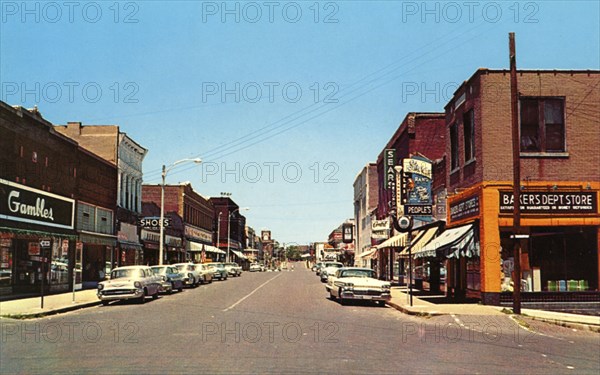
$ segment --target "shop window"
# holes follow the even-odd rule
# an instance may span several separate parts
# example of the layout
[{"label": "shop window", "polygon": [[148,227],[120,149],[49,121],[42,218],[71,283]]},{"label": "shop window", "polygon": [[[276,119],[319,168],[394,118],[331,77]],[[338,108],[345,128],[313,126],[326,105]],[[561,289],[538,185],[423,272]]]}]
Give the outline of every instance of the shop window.
[{"label": "shop window", "polygon": [[450,125],[450,135],[451,157],[451,171],[453,171],[459,167],[458,158],[458,130],[456,122],[455,124]]},{"label": "shop window", "polygon": [[474,138],[475,133],[474,114],[473,110],[469,110],[463,117],[463,124],[464,146],[465,162],[469,162],[475,158],[475,142]]},{"label": "shop window", "polygon": [[564,99],[558,98],[526,98],[520,100],[521,111],[520,138],[521,152],[562,152],[566,151],[565,142],[564,105]]}]

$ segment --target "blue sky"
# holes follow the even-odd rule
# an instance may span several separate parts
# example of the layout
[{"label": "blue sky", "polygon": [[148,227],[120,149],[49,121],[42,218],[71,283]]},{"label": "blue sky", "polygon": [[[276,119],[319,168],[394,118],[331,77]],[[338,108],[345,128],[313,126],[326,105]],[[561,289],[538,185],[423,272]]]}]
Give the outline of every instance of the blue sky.
[{"label": "blue sky", "polygon": [[88,124],[115,124],[150,151],[144,162],[145,182],[158,183],[161,165],[196,156],[206,161],[200,165],[185,164],[170,171],[167,182],[191,181],[196,190],[208,197],[228,191],[239,205],[250,207],[247,223],[258,230],[268,228],[281,243],[324,241],[329,233],[345,219],[353,216],[353,180],[365,163],[374,161],[408,111],[442,111],[453,90],[479,67],[508,68],[508,32],[516,32],[518,68],[525,69],[600,69],[600,10],[598,1],[449,2],[397,1],[280,1],[268,2],[152,1],[43,2],[0,1],[0,99],[12,105],[38,106],[45,118],[57,125],[76,120]]}]

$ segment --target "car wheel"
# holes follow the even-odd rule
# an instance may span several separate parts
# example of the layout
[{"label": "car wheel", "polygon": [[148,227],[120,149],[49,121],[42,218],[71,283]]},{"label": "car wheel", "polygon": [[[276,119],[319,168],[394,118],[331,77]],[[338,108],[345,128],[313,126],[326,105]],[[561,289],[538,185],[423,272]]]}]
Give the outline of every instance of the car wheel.
[{"label": "car wheel", "polygon": [[144,289],[143,293],[139,298],[137,302],[141,304],[144,304],[145,302],[145,298],[147,294],[147,289]]},{"label": "car wheel", "polygon": [[381,301],[377,301],[377,304],[381,307],[385,307],[386,305],[386,304],[384,300],[379,300]]},{"label": "car wheel", "polygon": [[342,305],[346,305],[347,301],[345,299],[341,298],[339,298],[339,303]]},{"label": "car wheel", "polygon": [[181,285],[178,289],[178,292],[182,292],[183,291],[183,287]]},{"label": "car wheel", "polygon": [[171,284],[168,290],[167,289],[167,294],[172,294],[172,293],[175,288],[173,283],[171,281]]},{"label": "car wheel", "polygon": [[109,305],[109,301],[105,300],[103,300],[101,301],[103,306],[107,306]]},{"label": "car wheel", "polygon": [[213,281],[212,278],[210,278],[208,282],[210,285]]},{"label": "car wheel", "polygon": [[330,288],[329,294],[330,292],[330,299],[332,300],[336,300],[336,297],[333,293],[331,289]]},{"label": "car wheel", "polygon": [[152,299],[156,300],[157,298],[158,300],[159,294],[159,290],[157,289],[155,293],[152,295]]}]

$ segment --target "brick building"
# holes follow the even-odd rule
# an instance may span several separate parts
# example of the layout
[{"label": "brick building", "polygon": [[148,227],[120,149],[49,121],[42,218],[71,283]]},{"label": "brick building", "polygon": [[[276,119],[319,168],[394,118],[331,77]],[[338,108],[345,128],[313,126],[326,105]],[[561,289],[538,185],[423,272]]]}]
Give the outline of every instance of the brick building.
[{"label": "brick building", "polygon": [[[396,192],[397,188],[396,176],[391,168],[402,164],[402,160],[415,155],[420,155],[433,161],[442,158],[446,150],[445,118],[443,113],[418,113],[410,112],[406,116],[394,134],[379,155],[377,161],[378,194],[377,219],[382,220],[388,219],[392,214],[396,214],[396,209],[400,204],[399,200],[400,194]],[[406,245],[403,241],[396,241],[387,246],[380,243],[377,250],[368,257],[376,260],[376,269],[380,278],[391,280],[395,277],[399,277],[405,267],[397,251]],[[415,220],[415,229],[428,223],[427,222]],[[398,233],[392,230],[390,234],[391,238],[400,238]],[[420,237],[426,232],[414,234]]]},{"label": "brick building", "polygon": [[[524,70],[518,72],[521,181],[521,226],[529,238],[521,241],[522,250],[520,258],[523,284],[523,302],[532,302],[597,298],[600,278],[598,191],[600,187],[600,71],[552,71]],[[512,230],[512,173],[510,75],[506,70],[479,69],[459,87],[445,108],[446,159],[447,217],[447,230],[424,248],[419,256],[443,259],[448,267],[446,281],[450,295],[478,297],[486,304],[510,303],[514,270]]]},{"label": "brick building", "polygon": [[[356,224],[355,241],[355,266],[367,266],[369,262],[366,257],[372,253],[372,237],[379,238],[386,238],[389,234],[389,225],[385,228],[377,228],[374,234],[372,230],[372,225],[376,220],[376,213],[378,201],[378,184],[377,167],[375,163],[370,163],[363,167],[354,180],[354,220]],[[378,222],[374,224],[382,224],[386,227],[385,223]]]},{"label": "brick building", "polygon": [[115,183],[117,191],[116,202],[117,207],[116,216],[116,229],[118,238],[117,247],[112,258],[113,266],[121,265],[143,264],[142,246],[139,239],[140,229],[137,224],[142,212],[141,200],[142,172],[142,162],[148,151],[125,133],[120,131],[119,125],[83,125],[79,122],[70,122],[66,125],[56,126],[56,130],[76,141],[85,148],[102,157],[117,167],[118,175]]},{"label": "brick building", "polygon": [[244,245],[247,242],[245,229],[246,225],[246,218],[239,212],[245,208],[240,208],[231,198],[224,196],[222,197],[211,197],[210,200],[214,208],[214,216],[213,218],[216,231],[215,234],[215,243],[217,247],[225,251],[229,248],[231,254],[226,254],[226,258],[241,264],[246,258],[243,253]]},{"label": "brick building", "polygon": [[[181,247],[167,245],[164,251],[165,260],[170,262],[190,260],[198,262],[202,261],[202,249],[204,249],[204,256],[214,260],[225,253],[213,247],[213,234],[215,229],[213,220],[215,210],[211,202],[195,191],[190,183],[186,182],[178,185],[165,185],[164,202],[165,217],[173,213],[179,215],[183,221],[183,243]],[[160,207],[161,201],[161,185],[142,185],[142,202],[152,202]],[[154,255],[158,258],[158,248]]]},{"label": "brick building", "polygon": [[114,218],[117,190],[117,171],[116,166],[62,134],[35,109],[29,110],[19,107],[11,107],[0,101],[0,140],[3,151],[0,156],[0,183],[1,187],[0,210],[0,270],[2,274],[1,294],[14,294],[39,292],[42,276],[49,292],[71,290],[73,283],[73,270],[75,269],[75,283],[77,289],[86,284],[92,288],[102,279],[110,268],[110,262],[116,239],[114,228]]},{"label": "brick building", "polygon": [[[17,295],[25,293],[39,293],[43,274],[42,267],[53,266],[53,271],[46,277],[45,284],[48,291],[68,291],[72,283],[72,275],[76,236],[75,229],[75,208],[78,162],[78,143],[56,132],[51,123],[44,119],[36,108],[29,110],[22,107],[12,107],[0,101],[0,187],[0,295]],[[41,248],[40,240],[49,240],[50,248]],[[49,257],[49,263],[41,263],[44,257]],[[42,205],[44,210],[33,209]]]}]

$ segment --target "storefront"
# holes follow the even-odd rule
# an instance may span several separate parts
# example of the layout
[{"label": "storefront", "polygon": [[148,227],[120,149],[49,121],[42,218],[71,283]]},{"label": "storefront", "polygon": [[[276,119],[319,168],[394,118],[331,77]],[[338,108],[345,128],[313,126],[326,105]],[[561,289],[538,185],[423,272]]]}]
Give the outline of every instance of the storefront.
[{"label": "storefront", "polygon": [[138,226],[125,222],[120,222],[120,229],[117,233],[118,242],[117,245],[117,249],[113,258],[114,266],[121,266],[147,264],[145,263],[146,256],[139,240],[138,230]]},{"label": "storefront", "polygon": [[74,220],[75,200],[5,180],[0,179],[0,295],[14,295],[34,293],[40,293],[42,281],[47,292],[69,291],[71,285],[75,243]]},{"label": "storefront", "polygon": [[[600,220],[598,213],[598,186],[554,183],[530,183],[522,188],[520,203],[521,215],[520,263],[521,269],[522,301],[534,300],[557,301],[576,301],[584,295],[598,298],[600,268],[598,236]],[[462,251],[449,258],[447,283],[450,288],[467,295],[480,298],[486,304],[498,304],[512,300],[514,274],[513,203],[512,186],[505,184],[484,183],[448,198],[448,228],[455,228],[469,224],[473,226],[474,240],[479,246],[480,254],[475,257],[476,251]]]}]

